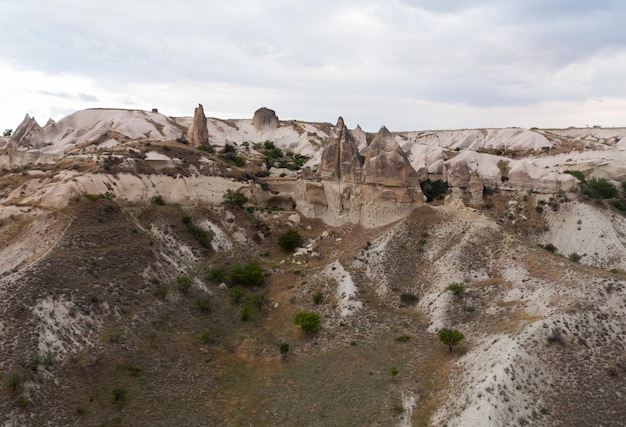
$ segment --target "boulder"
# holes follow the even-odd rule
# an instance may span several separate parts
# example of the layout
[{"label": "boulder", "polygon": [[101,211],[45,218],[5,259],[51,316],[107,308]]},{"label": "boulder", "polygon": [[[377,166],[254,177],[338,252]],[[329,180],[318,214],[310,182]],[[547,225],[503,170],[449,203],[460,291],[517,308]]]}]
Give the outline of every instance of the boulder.
[{"label": "boulder", "polygon": [[274,110],[265,107],[261,107],[255,111],[252,121],[252,123],[257,131],[269,130],[276,129],[279,125],[279,120]]},{"label": "boulder", "polygon": [[207,120],[203,108],[202,104],[198,104],[200,105],[194,110],[194,115],[191,132],[191,142],[194,146],[209,145],[209,134],[207,126]]}]

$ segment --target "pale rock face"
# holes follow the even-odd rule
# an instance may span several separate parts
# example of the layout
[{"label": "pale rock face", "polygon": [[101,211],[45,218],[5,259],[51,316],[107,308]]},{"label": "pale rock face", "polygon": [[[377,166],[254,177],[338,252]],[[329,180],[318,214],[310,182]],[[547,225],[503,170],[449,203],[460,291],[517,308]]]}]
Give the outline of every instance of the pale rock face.
[{"label": "pale rock face", "polygon": [[324,179],[328,179],[356,183],[361,182],[361,174],[360,155],[357,147],[352,135],[345,125],[342,117],[339,117],[337,124],[333,130],[329,144],[323,149],[319,170],[320,176]]},{"label": "pale rock face", "polygon": [[508,175],[510,185],[515,188],[517,192],[535,192],[545,194],[554,194],[560,191],[569,192],[576,192],[579,187],[579,180],[568,174],[562,174],[538,168],[526,162],[518,162],[511,169]]},{"label": "pale rock face", "polygon": [[17,128],[10,140],[12,145],[15,147],[36,148],[41,148],[44,144],[43,130],[34,118],[27,114],[22,122]]},{"label": "pale rock face", "polygon": [[366,150],[363,171],[363,181],[368,184],[377,184],[394,187],[419,187],[419,182],[417,173],[410,164],[409,160],[404,152],[398,144],[392,134],[383,126]]},{"label": "pale rock face", "polygon": [[200,105],[194,110],[194,115],[191,132],[191,141],[194,146],[209,145],[209,134],[207,126],[207,120],[203,108],[202,104],[198,104]]},{"label": "pale rock face", "polygon": [[256,110],[252,119],[252,123],[257,131],[270,130],[276,129],[279,125],[279,120],[274,110],[264,107],[263,107]]}]

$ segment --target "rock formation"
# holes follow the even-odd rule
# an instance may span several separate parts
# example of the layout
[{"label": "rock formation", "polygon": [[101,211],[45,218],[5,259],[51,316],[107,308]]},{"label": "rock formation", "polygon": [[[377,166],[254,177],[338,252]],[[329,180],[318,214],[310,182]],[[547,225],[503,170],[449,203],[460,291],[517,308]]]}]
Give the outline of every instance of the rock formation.
[{"label": "rock formation", "polygon": [[419,187],[418,175],[410,163],[406,155],[396,141],[393,135],[383,126],[366,150],[363,168],[363,182],[369,184],[377,184],[394,187]]},{"label": "rock formation", "polygon": [[269,109],[265,107],[263,107],[256,110],[252,119],[252,123],[257,131],[276,129],[279,125],[279,120],[274,110]]},{"label": "rock formation", "polygon": [[322,183],[297,183],[295,197],[299,208],[305,215],[321,217],[328,224],[341,224],[347,222],[358,223],[368,227],[384,225],[402,218],[418,204],[424,201],[417,175],[407,157],[388,130],[383,127],[365,151],[364,166],[361,165],[361,157],[351,132],[346,127],[343,120],[340,116],[331,134],[329,145],[322,152],[319,171]]},{"label": "rock formation", "polygon": [[40,148],[44,145],[44,141],[42,129],[35,119],[27,114],[12,136],[10,140],[12,146],[15,147],[36,148]]},{"label": "rock formation", "polygon": [[361,181],[361,168],[360,155],[357,147],[352,135],[345,125],[342,117],[339,117],[336,125],[333,130],[329,144],[323,149],[319,170],[320,176],[325,179],[357,183]]},{"label": "rock formation", "polygon": [[209,145],[209,135],[207,125],[207,120],[203,108],[202,104],[198,104],[200,105],[194,110],[194,115],[191,132],[191,141],[194,146]]}]

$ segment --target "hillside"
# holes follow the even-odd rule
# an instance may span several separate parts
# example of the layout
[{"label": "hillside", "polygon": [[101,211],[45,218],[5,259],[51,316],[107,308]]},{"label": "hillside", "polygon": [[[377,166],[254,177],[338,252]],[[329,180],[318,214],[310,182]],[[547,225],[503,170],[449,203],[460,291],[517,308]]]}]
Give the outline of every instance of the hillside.
[{"label": "hillside", "polygon": [[[574,425],[620,426],[626,418],[626,219],[623,215],[626,129],[489,129],[446,131],[380,131],[375,134],[337,124],[280,121],[272,110],[260,109],[252,119],[205,119],[200,107],[194,117],[167,117],[155,111],[85,110],[41,127],[28,116],[11,138],[0,139],[0,373],[0,419],[3,425],[219,425],[569,426]],[[295,314],[308,310],[320,314],[320,330],[306,334],[294,322]],[[442,328],[459,329],[465,338],[451,351],[436,338]],[[303,237],[294,253],[280,246],[278,237],[292,229]],[[615,186],[616,193],[602,198],[591,191],[600,177]],[[241,206],[223,204],[234,191],[249,199]],[[448,287],[452,283],[463,284],[455,294]],[[564,170],[582,172],[580,180]]]}]

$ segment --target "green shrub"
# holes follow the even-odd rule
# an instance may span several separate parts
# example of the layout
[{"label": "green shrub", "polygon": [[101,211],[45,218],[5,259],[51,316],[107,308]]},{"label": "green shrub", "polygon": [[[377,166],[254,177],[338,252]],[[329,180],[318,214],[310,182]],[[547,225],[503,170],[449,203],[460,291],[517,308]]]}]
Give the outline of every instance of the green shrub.
[{"label": "green shrub", "polygon": [[621,212],[624,213],[626,212],[626,200],[613,200],[609,202],[609,204]]},{"label": "green shrub", "polygon": [[211,312],[210,299],[208,296],[206,297],[202,297],[197,299],[196,302],[196,306],[201,312],[205,314],[209,314]]},{"label": "green shrub", "polygon": [[405,304],[413,304],[417,303],[418,299],[418,296],[413,293],[401,293],[400,298],[401,302]]},{"label": "green shrub", "polygon": [[205,332],[200,335],[200,341],[204,344],[208,344],[216,342],[212,335],[209,332]]},{"label": "green shrub", "polygon": [[576,262],[580,261],[580,260],[583,256],[584,255],[580,255],[575,252],[568,254],[568,259],[571,261]]},{"label": "green shrub", "polygon": [[165,202],[162,196],[161,195],[157,195],[152,198],[152,203],[156,204],[157,205],[165,205]]},{"label": "green shrub", "polygon": [[558,248],[551,243],[546,243],[548,244],[542,245],[540,244],[539,246],[548,251],[552,253],[556,253]]},{"label": "green shrub", "polygon": [[247,201],[248,203],[248,198],[242,193],[238,190],[236,191],[231,189],[227,189],[223,196],[223,205],[230,207],[242,207]]},{"label": "green shrub", "polygon": [[464,306],[463,309],[465,312],[471,313],[469,312],[474,312],[475,310],[476,309],[472,306]]},{"label": "green shrub", "polygon": [[323,301],[324,297],[323,293],[318,291],[314,294],[312,299],[313,299],[314,304],[318,305],[319,304]]},{"label": "green shrub", "polygon": [[230,279],[233,283],[245,286],[260,286],[264,284],[265,280],[262,268],[258,261],[252,261],[243,266],[236,262],[231,268],[230,275]]},{"label": "green shrub", "polygon": [[84,415],[86,412],[86,408],[84,406],[80,405],[78,406],[77,406],[75,411],[77,415]]},{"label": "green shrub", "polygon": [[459,331],[455,329],[451,329],[443,328],[438,333],[438,337],[440,341],[444,344],[448,346],[450,352],[452,352],[453,347],[457,345],[465,336]]},{"label": "green shrub", "polygon": [[448,285],[448,290],[450,290],[455,296],[460,298],[463,294],[465,290],[464,285],[463,283],[456,283],[456,282]]},{"label": "green shrub", "polygon": [[91,201],[95,201],[99,199],[99,196],[96,194],[87,193],[83,195]]},{"label": "green shrub", "polygon": [[302,242],[302,238],[299,232],[293,229],[289,229],[280,235],[278,241],[279,245],[284,249],[288,251],[294,251]]},{"label": "green shrub", "polygon": [[245,297],[245,293],[244,289],[240,286],[236,286],[228,289],[228,293],[232,303],[237,303],[241,302],[244,298]]},{"label": "green shrub", "polygon": [[250,317],[252,312],[252,308],[250,304],[246,302],[241,306],[240,311],[240,317],[242,321],[248,321]]},{"label": "green shrub", "polygon": [[207,282],[214,283],[221,283],[226,281],[227,279],[227,272],[223,269],[221,268],[213,267],[206,270],[206,275],[205,279]]},{"label": "green shrub", "polygon": [[405,334],[397,336],[396,335],[395,340],[398,342],[404,343],[409,341],[411,337],[408,335]]},{"label": "green shrub", "polygon": [[226,154],[227,153],[236,153],[237,151],[236,147],[233,145],[229,143],[226,143],[223,148],[222,153]]},{"label": "green shrub", "polygon": [[177,281],[179,291],[186,294],[191,287],[192,282],[190,278],[187,276],[179,276],[181,277],[177,277],[176,281]]},{"label": "green shrub", "polygon": [[603,178],[592,178],[585,183],[581,183],[581,190],[583,194],[596,199],[605,199],[614,198],[618,196],[618,191],[614,184],[607,180]]},{"label": "green shrub", "polygon": [[442,180],[432,181],[428,179],[420,182],[420,184],[422,191],[427,198],[427,202],[431,202],[447,193],[448,191],[448,183]]},{"label": "green shrub", "polygon": [[11,391],[15,393],[21,388],[23,380],[22,381],[22,376],[17,372],[12,372],[9,376],[8,380],[7,385],[11,390]]},{"label": "green shrub", "polygon": [[279,345],[279,350],[281,355],[284,355],[289,352],[289,344],[284,342]]},{"label": "green shrub", "polygon": [[116,402],[122,402],[126,401],[127,393],[126,389],[118,387],[112,390],[113,401]]},{"label": "green shrub", "polygon": [[169,290],[167,286],[165,285],[161,285],[156,288],[154,293],[156,297],[162,300],[165,300]]},{"label": "green shrub", "polygon": [[573,176],[579,180],[581,182],[586,182],[585,176],[584,175],[581,171],[571,170],[565,170],[563,173],[572,175]]},{"label": "green shrub", "polygon": [[196,150],[204,151],[210,153],[215,153],[215,149],[210,145],[200,145],[196,147],[198,149]]},{"label": "green shrub", "polygon": [[390,370],[392,376],[395,377],[399,372],[399,371],[396,366],[392,366]]},{"label": "green shrub", "polygon": [[305,332],[308,333],[316,331],[319,327],[320,321],[320,316],[315,312],[309,312],[303,311],[297,313],[294,317],[294,323],[302,328],[301,329]]}]

